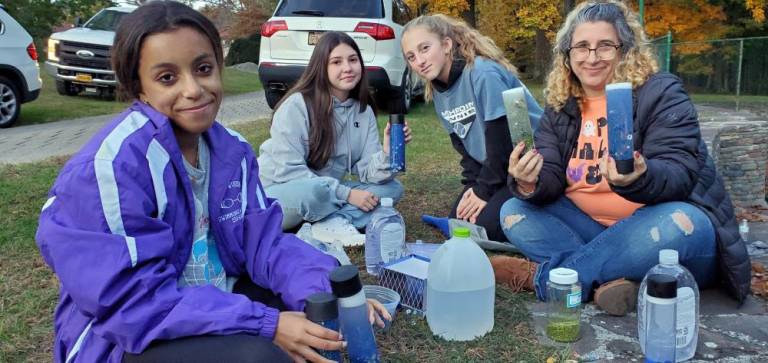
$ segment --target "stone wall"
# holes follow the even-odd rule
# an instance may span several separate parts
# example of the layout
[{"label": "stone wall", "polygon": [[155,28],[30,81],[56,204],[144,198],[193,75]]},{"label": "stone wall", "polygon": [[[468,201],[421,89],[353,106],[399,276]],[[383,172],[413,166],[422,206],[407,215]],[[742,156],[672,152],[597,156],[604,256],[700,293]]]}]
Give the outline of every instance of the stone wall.
[{"label": "stone wall", "polygon": [[716,165],[734,204],[739,207],[768,207],[765,201],[766,191],[766,168],[768,164],[768,122],[761,120],[756,116],[737,112],[720,112],[713,114],[699,111],[706,116],[700,117],[702,136],[707,143]]}]

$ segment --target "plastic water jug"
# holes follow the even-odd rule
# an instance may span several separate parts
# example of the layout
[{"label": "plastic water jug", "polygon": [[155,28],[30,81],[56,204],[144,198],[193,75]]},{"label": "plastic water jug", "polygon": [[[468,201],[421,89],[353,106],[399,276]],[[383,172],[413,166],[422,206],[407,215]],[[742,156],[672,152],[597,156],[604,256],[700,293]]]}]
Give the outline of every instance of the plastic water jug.
[{"label": "plastic water jug", "polygon": [[668,249],[659,251],[659,264],[651,268],[641,284],[638,294],[637,314],[638,318],[638,337],[644,353],[646,344],[645,340],[647,333],[645,329],[647,325],[647,280],[649,275],[658,274],[673,276],[677,282],[676,325],[676,359],[678,363],[692,358],[696,351],[699,326],[699,304],[700,296],[697,284],[692,274],[678,262],[678,251]]},{"label": "plastic water jug", "polygon": [[393,208],[393,200],[390,198],[381,198],[381,204],[373,213],[370,221],[366,227],[365,244],[365,257],[366,269],[369,274],[378,275],[382,265],[397,259],[407,254],[407,247],[405,241],[405,224],[403,219],[397,210]]},{"label": "plastic water jug", "polygon": [[495,277],[489,260],[484,251],[471,239],[469,230],[465,228],[456,228],[453,232],[453,237],[444,243],[434,254],[428,268],[426,307],[427,322],[433,333],[447,340],[469,341],[484,335],[494,328]]}]

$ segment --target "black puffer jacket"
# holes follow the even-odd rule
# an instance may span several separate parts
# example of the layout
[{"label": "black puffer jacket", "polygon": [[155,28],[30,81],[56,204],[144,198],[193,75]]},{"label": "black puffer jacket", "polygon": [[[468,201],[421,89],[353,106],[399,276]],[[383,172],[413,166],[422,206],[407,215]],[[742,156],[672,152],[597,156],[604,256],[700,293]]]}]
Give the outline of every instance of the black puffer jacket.
[{"label": "black puffer jacket", "polygon": [[[710,219],[716,231],[719,260],[719,271],[725,287],[733,297],[742,302],[750,292],[751,265],[744,242],[740,238],[730,198],[701,137],[696,111],[680,80],[675,75],[660,73],[652,76],[641,86],[634,91],[634,148],[640,152],[646,160],[648,169],[638,180],[626,187],[611,186],[612,190],[629,201],[651,205],[671,201],[686,201],[702,209]],[[576,146],[581,122],[581,113],[576,99],[571,98],[559,112],[550,107],[546,108],[535,136],[535,146],[544,158],[544,163],[535,192],[527,197],[518,194],[514,178],[508,177],[508,184],[514,196],[538,204],[548,204],[560,197],[567,186],[566,170],[570,157]]]}]

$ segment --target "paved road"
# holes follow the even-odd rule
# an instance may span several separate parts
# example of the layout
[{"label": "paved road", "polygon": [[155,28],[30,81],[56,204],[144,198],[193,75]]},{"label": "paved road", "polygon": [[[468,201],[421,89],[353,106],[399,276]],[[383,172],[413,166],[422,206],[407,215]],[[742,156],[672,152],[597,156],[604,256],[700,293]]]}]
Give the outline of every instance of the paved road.
[{"label": "paved road", "polygon": [[[20,163],[40,161],[51,157],[74,154],[99,130],[117,114],[110,114],[34,125],[14,127],[0,130],[0,163]],[[221,123],[227,126],[244,122],[271,117],[271,110],[266,103],[263,91],[255,92],[225,97],[217,118]]]}]

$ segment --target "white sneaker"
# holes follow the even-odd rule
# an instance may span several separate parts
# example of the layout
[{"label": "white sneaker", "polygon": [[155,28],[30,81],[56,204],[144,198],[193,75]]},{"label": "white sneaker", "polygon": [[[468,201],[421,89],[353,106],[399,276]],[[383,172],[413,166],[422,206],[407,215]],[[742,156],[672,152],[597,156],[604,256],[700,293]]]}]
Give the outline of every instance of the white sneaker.
[{"label": "white sneaker", "polygon": [[333,217],[317,222],[312,225],[312,236],[316,239],[324,242],[331,243],[337,240],[341,242],[343,246],[360,246],[365,244],[365,235],[359,232],[346,218],[340,217]]}]

